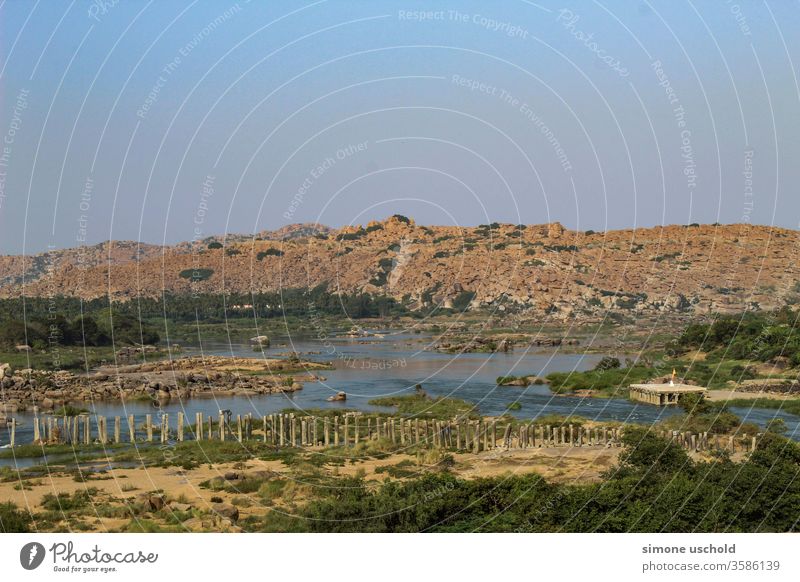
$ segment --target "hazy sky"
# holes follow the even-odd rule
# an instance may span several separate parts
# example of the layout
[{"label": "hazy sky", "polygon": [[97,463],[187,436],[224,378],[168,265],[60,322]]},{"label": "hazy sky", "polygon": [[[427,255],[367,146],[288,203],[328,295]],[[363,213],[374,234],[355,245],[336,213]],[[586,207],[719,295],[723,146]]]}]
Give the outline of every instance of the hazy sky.
[{"label": "hazy sky", "polygon": [[751,222],[796,228],[800,219],[800,96],[795,66],[800,62],[800,6],[797,2],[713,1],[498,2],[322,1],[317,2],[27,1],[5,0],[0,11],[0,132],[4,141],[0,159],[0,254],[27,253],[113,238],[169,243],[225,232],[250,233],[295,222],[318,222],[337,227],[401,213],[427,224],[540,223],[559,220],[570,228],[601,230],[678,223]]}]

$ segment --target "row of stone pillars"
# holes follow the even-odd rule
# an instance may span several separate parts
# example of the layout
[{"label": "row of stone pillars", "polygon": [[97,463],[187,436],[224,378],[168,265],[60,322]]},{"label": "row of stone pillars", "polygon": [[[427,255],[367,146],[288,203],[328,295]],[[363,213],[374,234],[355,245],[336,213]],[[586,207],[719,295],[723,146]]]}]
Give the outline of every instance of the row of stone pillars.
[{"label": "row of stone pillars", "polygon": [[751,452],[755,450],[759,439],[762,435],[762,433],[749,437],[741,437],[738,439],[733,436],[710,435],[706,432],[695,434],[688,431],[676,431],[663,431],[661,434],[662,437],[670,440],[685,449],[695,451],[722,450],[730,452]]},{"label": "row of stone pillars", "polygon": [[[411,419],[354,415],[317,417],[288,414],[273,414],[262,417],[260,421],[250,414],[233,417],[225,411],[219,411],[216,423],[201,412],[195,413],[194,425],[187,424],[184,412],[178,412],[175,437],[178,442],[184,441],[187,435],[194,440],[232,440],[240,442],[253,439],[257,428],[261,431],[260,439],[277,447],[351,446],[363,441],[385,439],[400,445],[424,444],[439,448],[478,452],[491,449],[572,446],[619,446],[622,429],[602,427],[590,428],[574,425],[539,425],[531,423],[514,426],[498,420],[459,420]],[[47,417],[34,419],[33,443],[38,444],[71,443],[76,445],[93,443],[91,416],[85,415],[72,417]],[[754,451],[758,437],[741,438],[713,436],[676,431],[663,431],[659,434],[686,449],[699,451],[715,449],[732,451]],[[102,444],[138,441],[133,415],[113,418],[113,433],[110,441],[107,417],[95,416],[96,441]],[[161,443],[170,442],[171,432],[168,414],[162,414],[157,429],[153,423],[153,415],[147,414],[144,425],[144,441],[153,442],[156,429]],[[15,446],[16,419],[11,418],[9,426],[11,447]]]}]

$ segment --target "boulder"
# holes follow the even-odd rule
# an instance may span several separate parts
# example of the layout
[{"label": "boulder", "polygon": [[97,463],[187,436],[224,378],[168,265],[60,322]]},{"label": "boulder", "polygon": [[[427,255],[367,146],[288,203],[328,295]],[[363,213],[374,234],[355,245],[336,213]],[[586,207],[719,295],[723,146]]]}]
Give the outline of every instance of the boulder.
[{"label": "boulder", "polygon": [[165,504],[166,504],[164,496],[159,494],[144,493],[139,496],[144,504],[146,510],[153,512],[159,511],[164,508]]},{"label": "boulder", "polygon": [[216,503],[211,506],[212,511],[222,517],[229,520],[234,523],[238,521],[239,517],[239,512],[238,508],[230,504],[224,503]]}]

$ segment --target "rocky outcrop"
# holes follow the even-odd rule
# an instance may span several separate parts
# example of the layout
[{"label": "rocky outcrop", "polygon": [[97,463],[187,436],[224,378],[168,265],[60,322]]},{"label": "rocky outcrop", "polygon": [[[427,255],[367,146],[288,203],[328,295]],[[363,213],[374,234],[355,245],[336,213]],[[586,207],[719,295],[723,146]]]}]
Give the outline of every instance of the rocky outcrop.
[{"label": "rocky outcrop", "polygon": [[[598,323],[613,312],[635,319],[676,314],[700,314],[774,308],[799,299],[795,284],[800,278],[800,232],[764,226],[741,225],[673,226],[598,233],[571,231],[558,223],[526,226],[506,224],[424,227],[407,218],[396,216],[386,220],[332,231],[300,225],[293,236],[227,236],[224,244],[184,243],[171,247],[133,247],[131,243],[108,243],[91,248],[94,259],[79,261],[89,249],[69,249],[26,258],[26,295],[49,295],[55,289],[86,299],[108,296],[123,301],[142,295],[169,293],[253,293],[328,283],[330,288],[349,293],[364,292],[390,295],[416,310],[436,305],[492,309],[500,313],[524,310],[533,317]],[[24,263],[19,257],[0,257],[0,297],[19,297]],[[213,272],[200,280],[185,277],[186,271],[199,268]]]},{"label": "rocky outcrop", "polygon": [[120,399],[125,400],[152,400],[163,401],[207,395],[254,395],[300,391],[303,386],[294,376],[287,376],[280,373],[300,370],[302,379],[317,379],[306,370],[323,369],[328,367],[320,363],[291,360],[270,360],[212,356],[203,358],[188,357],[113,368],[101,368],[90,374],[75,374],[65,371],[51,372],[47,371],[19,370],[0,379],[3,397],[0,409],[7,413],[38,406],[41,410],[50,410],[65,403]]}]

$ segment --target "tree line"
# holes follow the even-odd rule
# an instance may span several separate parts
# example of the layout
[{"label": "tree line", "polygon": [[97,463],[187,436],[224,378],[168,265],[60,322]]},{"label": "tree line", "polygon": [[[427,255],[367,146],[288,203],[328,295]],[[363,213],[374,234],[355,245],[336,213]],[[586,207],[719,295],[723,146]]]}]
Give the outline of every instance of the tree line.
[{"label": "tree line", "polygon": [[769,361],[781,356],[788,358],[793,366],[800,366],[800,330],[798,326],[799,311],[787,307],[771,312],[748,312],[742,315],[722,315],[709,322],[689,324],[679,338],[667,345],[668,353],[680,354],[692,349],[700,349],[713,355],[730,359]]}]

